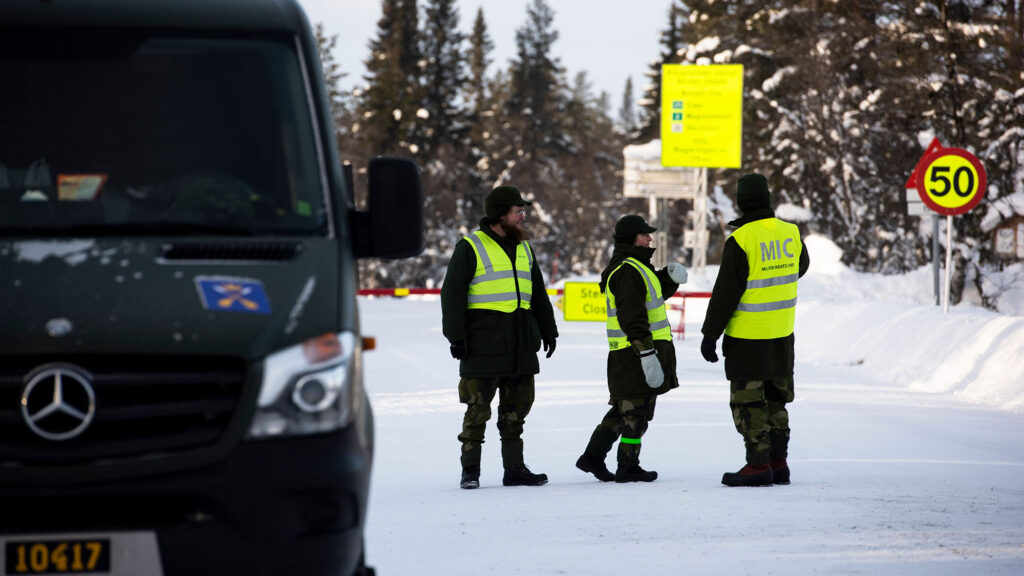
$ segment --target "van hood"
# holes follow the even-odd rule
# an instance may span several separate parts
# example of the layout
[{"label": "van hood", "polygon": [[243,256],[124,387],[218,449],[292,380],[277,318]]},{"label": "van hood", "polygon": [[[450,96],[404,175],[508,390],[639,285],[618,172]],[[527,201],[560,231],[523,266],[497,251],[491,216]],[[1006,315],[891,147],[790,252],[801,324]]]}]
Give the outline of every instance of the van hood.
[{"label": "van hood", "polygon": [[339,331],[337,244],[327,239],[253,241],[230,239],[144,239],[0,240],[0,305],[4,311],[0,329],[0,354],[36,354],[87,353],[205,355],[241,357],[249,361],[321,333]]}]

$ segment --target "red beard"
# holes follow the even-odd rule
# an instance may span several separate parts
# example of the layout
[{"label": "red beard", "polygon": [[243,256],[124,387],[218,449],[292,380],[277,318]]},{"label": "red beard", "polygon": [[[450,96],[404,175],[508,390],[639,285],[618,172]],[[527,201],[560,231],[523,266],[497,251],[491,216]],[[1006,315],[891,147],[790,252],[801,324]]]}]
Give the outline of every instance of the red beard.
[{"label": "red beard", "polygon": [[518,243],[528,239],[528,235],[525,230],[519,227],[506,224],[505,222],[499,221],[499,225],[507,237],[515,239]]}]

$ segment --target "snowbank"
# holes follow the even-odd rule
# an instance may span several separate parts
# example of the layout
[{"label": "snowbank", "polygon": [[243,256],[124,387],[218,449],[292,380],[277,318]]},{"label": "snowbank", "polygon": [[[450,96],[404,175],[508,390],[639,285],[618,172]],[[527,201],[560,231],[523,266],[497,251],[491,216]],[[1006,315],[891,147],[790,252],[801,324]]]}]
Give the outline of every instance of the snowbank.
[{"label": "snowbank", "polygon": [[[934,302],[932,273],[929,267],[898,277],[856,273],[839,262],[840,251],[829,239],[810,235],[806,240],[811,260],[811,269],[801,282],[796,327],[798,360],[822,366],[860,366],[868,378],[927,392],[950,393],[970,402],[991,405],[1015,412],[1024,412],[1024,317],[993,312],[968,304],[952,307],[947,315]],[[1008,303],[1019,310],[1021,303]]]}]

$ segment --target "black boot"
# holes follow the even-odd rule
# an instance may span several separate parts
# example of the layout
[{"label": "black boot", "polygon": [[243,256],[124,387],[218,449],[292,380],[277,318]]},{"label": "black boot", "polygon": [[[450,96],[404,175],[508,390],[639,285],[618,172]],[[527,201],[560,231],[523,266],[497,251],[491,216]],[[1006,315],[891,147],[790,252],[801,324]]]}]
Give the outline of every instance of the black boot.
[{"label": "black boot", "polygon": [[619,466],[614,476],[615,483],[638,482],[651,482],[657,479],[658,475],[656,471],[647,471],[638,465],[633,465],[629,466]]},{"label": "black boot", "polygon": [[606,466],[604,462],[586,452],[580,456],[576,463],[576,467],[582,471],[593,474],[599,480],[603,482],[610,482],[615,480],[615,476]]},{"label": "black boot", "polygon": [[461,476],[460,487],[463,489],[475,489],[479,487],[479,471],[468,471],[464,470]]},{"label": "black boot", "polygon": [[772,458],[769,464],[772,471],[774,484],[786,485],[790,484],[790,469],[785,458]]},{"label": "black boot", "polygon": [[503,480],[503,486],[538,486],[546,484],[548,481],[546,474],[535,474],[530,471],[525,464],[520,464],[505,469]]},{"label": "black boot", "polygon": [[736,473],[725,473],[722,479],[722,483],[727,486],[770,486],[773,482],[773,473],[771,468],[768,464],[754,465],[748,464]]}]

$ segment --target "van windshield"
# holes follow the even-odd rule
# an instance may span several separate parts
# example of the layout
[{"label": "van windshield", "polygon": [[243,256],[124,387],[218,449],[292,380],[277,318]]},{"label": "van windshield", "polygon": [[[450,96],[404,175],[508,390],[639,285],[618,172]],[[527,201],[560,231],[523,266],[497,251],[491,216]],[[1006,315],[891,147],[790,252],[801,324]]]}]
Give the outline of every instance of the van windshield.
[{"label": "van windshield", "polygon": [[3,29],[0,42],[0,235],[49,234],[57,235],[184,234],[326,234],[327,214],[307,91],[294,41],[289,38],[182,38],[117,30]]}]

